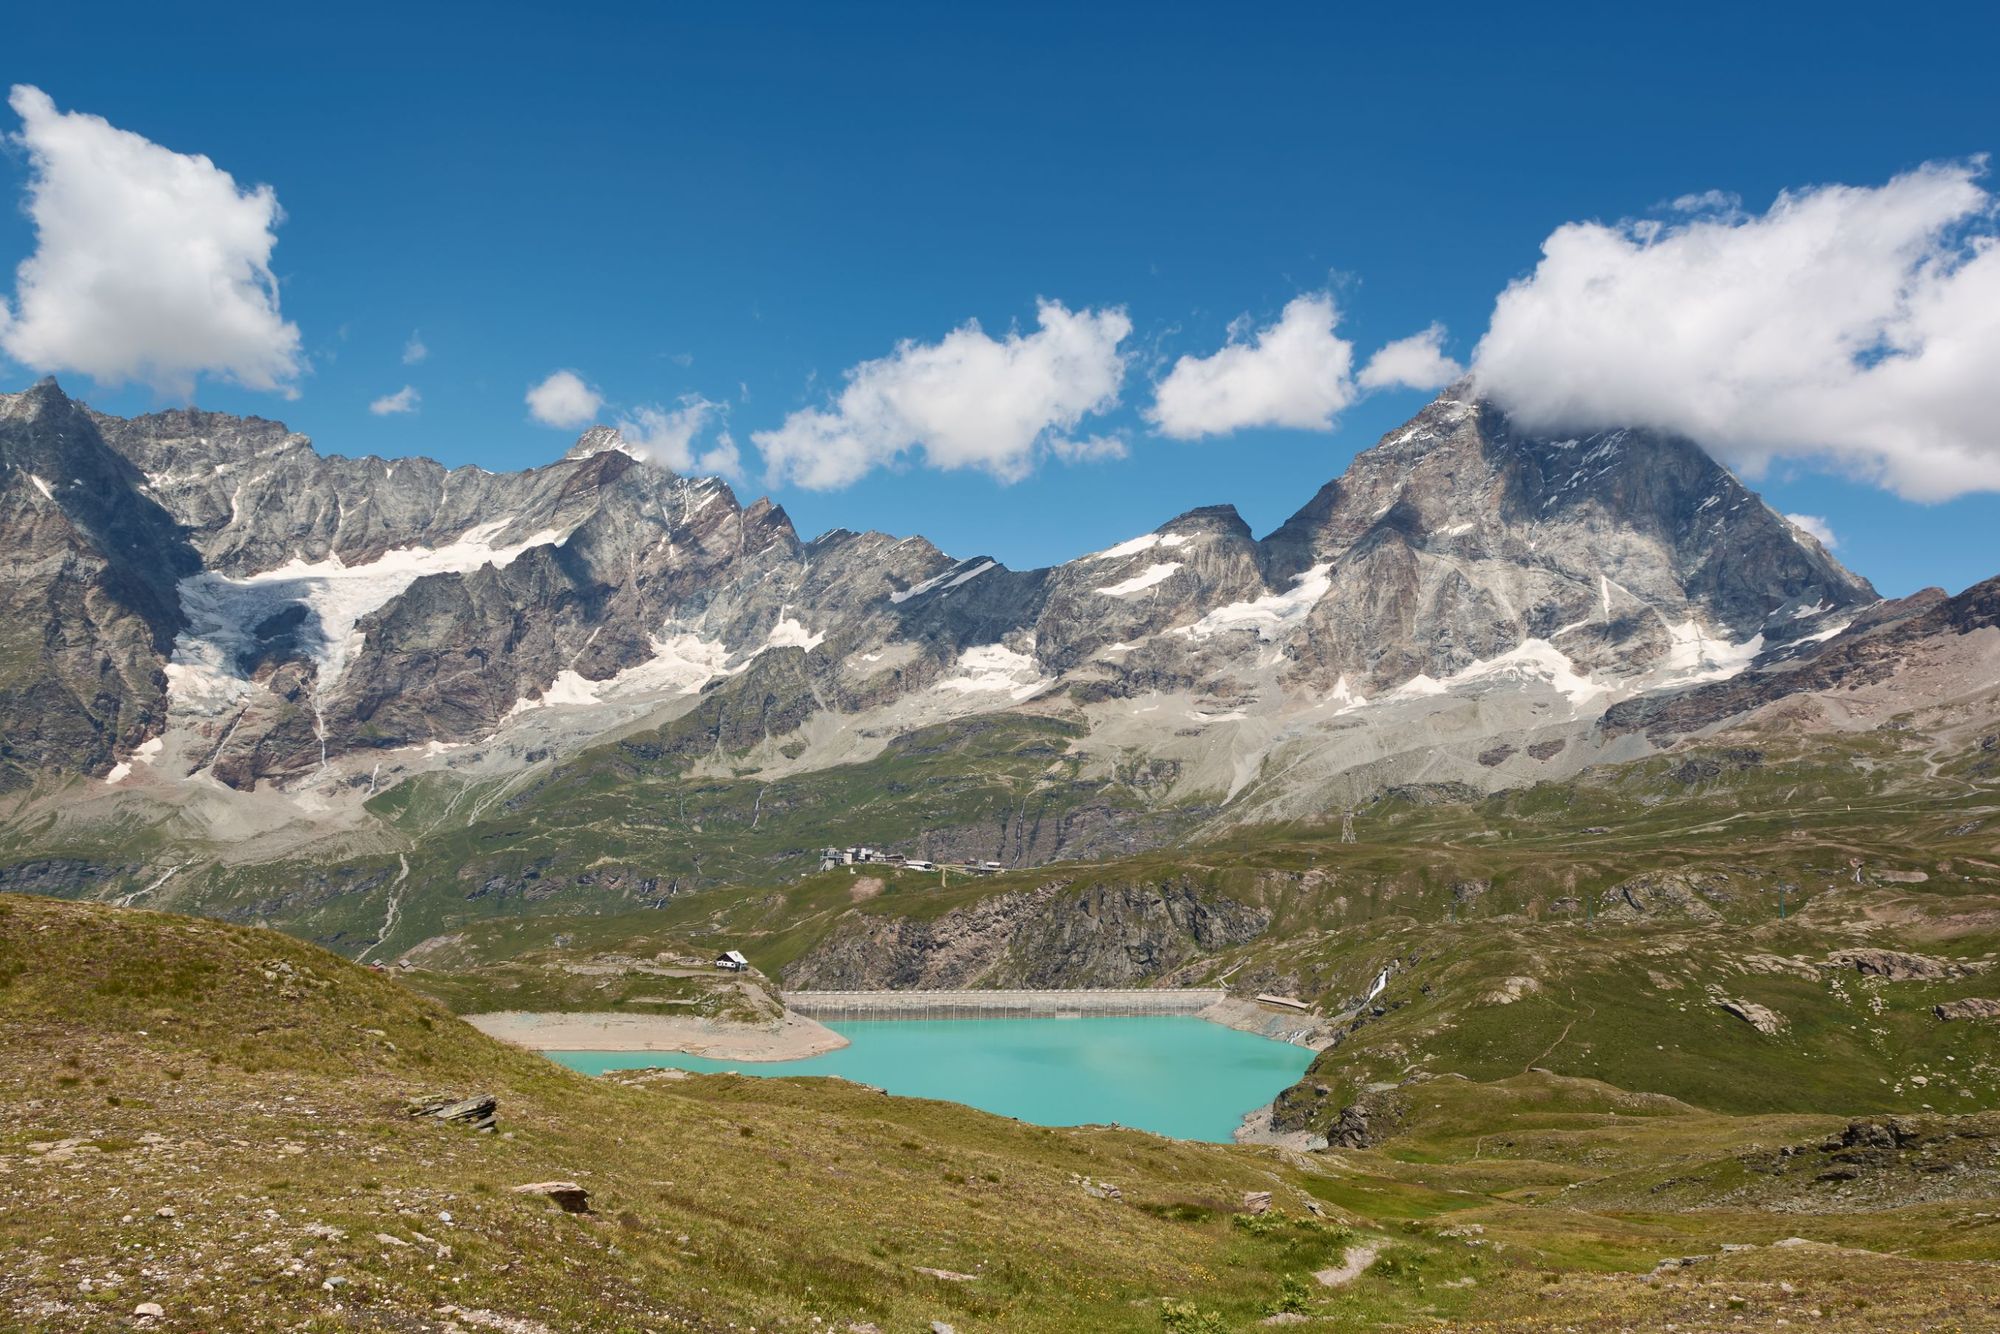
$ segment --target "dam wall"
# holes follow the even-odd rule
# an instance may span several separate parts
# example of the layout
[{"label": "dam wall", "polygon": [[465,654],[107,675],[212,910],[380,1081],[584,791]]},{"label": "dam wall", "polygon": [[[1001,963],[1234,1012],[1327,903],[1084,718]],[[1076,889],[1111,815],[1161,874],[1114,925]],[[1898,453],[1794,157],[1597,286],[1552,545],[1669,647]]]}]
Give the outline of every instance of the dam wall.
[{"label": "dam wall", "polygon": [[1110,1016],[1198,1015],[1227,996],[1222,989],[1102,989],[1064,990],[789,991],[781,994],[787,1009],[820,1020],[1030,1018],[1072,1018]]}]

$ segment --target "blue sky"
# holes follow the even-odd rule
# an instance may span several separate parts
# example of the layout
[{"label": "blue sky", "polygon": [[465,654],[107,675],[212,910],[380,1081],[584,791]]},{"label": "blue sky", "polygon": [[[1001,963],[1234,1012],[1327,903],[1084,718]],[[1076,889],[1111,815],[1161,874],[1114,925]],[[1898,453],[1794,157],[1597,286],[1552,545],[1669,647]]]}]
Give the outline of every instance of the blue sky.
[{"label": "blue sky", "polygon": [[[699,394],[743,450],[745,498],[771,490],[807,536],[836,525],[924,533],[952,552],[1032,566],[1110,544],[1196,505],[1233,501],[1262,533],[1429,396],[1404,387],[1354,394],[1330,431],[1253,425],[1200,439],[1168,439],[1144,414],[1177,358],[1215,354],[1240,316],[1264,327],[1302,294],[1330,293],[1356,359],[1441,321],[1447,355],[1468,362],[1504,287],[1535,269],[1545,239],[1564,223],[1675,215],[1671,200],[1720,190],[1756,216],[1781,192],[1838,183],[1875,188],[1926,163],[1966,163],[2000,144],[2000,98],[1988,63],[2000,26],[1991,9],[1799,7],[1427,7],[1399,15],[1289,6],[609,6],[582,13],[492,3],[475,7],[206,7],[200,23],[160,6],[38,6],[9,17],[0,83],[24,85],[179,153],[205,154],[243,186],[268,183],[284,213],[270,262],[305,362],[292,398],[202,376],[201,405],[282,418],[334,453],[424,454],[501,469],[548,462],[576,435],[532,421],[522,396],[554,370],[573,367],[604,398],[603,418]],[[993,337],[1036,330],[1038,298],[1129,317],[1118,406],[1046,436],[1116,436],[1125,457],[1072,463],[1041,453],[1019,481],[925,466],[920,452],[835,489],[766,484],[754,438],[838,393],[848,369],[976,321]],[[1935,582],[1954,589],[2000,570],[2000,502],[1987,490],[1920,504],[1826,464],[1780,457],[1756,486],[1781,510],[1825,517],[1847,562],[1893,594]],[[174,403],[176,392],[57,369],[70,390],[119,413]],[[0,265],[9,270],[38,247],[29,216],[0,214]],[[21,200],[32,166],[19,144],[0,164],[0,187]],[[379,416],[368,405],[409,384],[419,410]],[[0,355],[0,384],[18,388],[35,372]],[[413,332],[429,355],[403,363]]]}]

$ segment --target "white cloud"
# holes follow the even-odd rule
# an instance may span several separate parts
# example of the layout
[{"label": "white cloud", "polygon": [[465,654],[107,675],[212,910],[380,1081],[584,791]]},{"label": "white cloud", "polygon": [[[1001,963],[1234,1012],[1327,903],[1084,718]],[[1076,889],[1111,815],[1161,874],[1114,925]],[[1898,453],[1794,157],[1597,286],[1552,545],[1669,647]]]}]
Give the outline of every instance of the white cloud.
[{"label": "white cloud", "polygon": [[1918,500],[1940,500],[1969,491],[2000,489],[2000,434],[1992,429],[1992,387],[2000,360],[2000,249],[1992,197],[1976,183],[1982,162],[1928,165],[1876,187],[1827,186],[1781,195],[1765,214],[1726,213],[1671,222],[1566,224],[1547,238],[1538,268],[1502,293],[1473,363],[1480,387],[1529,428],[1568,430],[1639,424],[1685,434],[1751,477],[1780,457],[1820,462]]},{"label": "white cloud", "polygon": [[25,366],[44,371],[75,370],[106,384],[138,381],[179,396],[191,395],[197,375],[213,373],[252,389],[287,391],[304,369],[298,328],[282,318],[270,259],[282,213],[269,185],[245,190],[205,156],[176,153],[93,115],[60,112],[42,90],[18,84],[8,97],[23,126],[11,141],[27,149],[30,174],[26,211],[36,229],[37,249],[19,266],[13,311],[0,301],[0,349]]},{"label": "white cloud", "polygon": [[1360,389],[1369,390],[1403,387],[1420,390],[1435,390],[1452,382],[1463,374],[1463,367],[1442,353],[1442,344],[1446,331],[1442,324],[1434,323],[1422,332],[1384,345],[1370,359],[1357,378]]},{"label": "white cloud", "polygon": [[603,404],[602,396],[573,370],[558,370],[528,390],[525,399],[532,417],[542,424],[557,428],[574,429],[592,423]]},{"label": "white cloud", "polygon": [[1672,200],[1670,207],[1675,211],[1685,213],[1723,213],[1733,215],[1740,213],[1741,201],[1740,196],[1717,189],[1712,189],[1699,193],[1684,194]]},{"label": "white cloud", "polygon": [[1815,538],[1830,552],[1838,547],[1838,540],[1831,526],[1824,517],[1800,513],[1791,513],[1783,516],[1788,522]]},{"label": "white cloud", "polygon": [[1122,436],[1111,434],[1074,439],[1058,437],[1050,439],[1048,447],[1051,454],[1067,463],[1094,462],[1126,458],[1129,452],[1126,440]]},{"label": "white cloud", "polygon": [[741,477],[741,454],[730,432],[720,431],[712,448],[697,450],[694,443],[711,423],[727,412],[724,405],[689,394],[673,409],[650,405],[640,406],[618,420],[617,431],[635,453],[680,473],[713,474],[734,478]]},{"label": "white cloud", "polygon": [[743,477],[740,451],[731,433],[725,430],[719,433],[716,444],[711,448],[699,454],[693,461],[693,471],[700,474],[714,474],[740,481]]},{"label": "white cloud", "polygon": [[400,359],[404,365],[415,365],[427,360],[429,349],[422,339],[419,331],[413,331],[406,342]]},{"label": "white cloud", "polygon": [[374,400],[369,404],[369,411],[376,415],[412,414],[417,411],[421,400],[420,392],[412,386],[406,384],[401,390]]},{"label": "white cloud", "polygon": [[927,465],[942,469],[977,468],[1009,482],[1030,473],[1040,452],[1087,416],[1116,406],[1126,366],[1118,347],[1132,329],[1123,308],[1076,311],[1046,300],[1038,305],[1038,331],[993,339],[971,321],[930,345],[905,340],[887,357],[859,364],[848,372],[846,386],[830,406],[793,412],[779,428],[753,434],[773,484],[790,481],[815,490],[842,487],[920,447]]},{"label": "white cloud", "polygon": [[1164,435],[1184,439],[1223,434],[1250,427],[1287,427],[1322,431],[1331,430],[1335,416],[1358,395],[1352,375],[1353,344],[1334,333],[1339,315],[1330,294],[1300,295],[1287,304],[1278,321],[1246,337],[1248,318],[1231,325],[1229,343],[1208,357],[1181,356],[1155,390],[1155,402],[1145,413]]}]

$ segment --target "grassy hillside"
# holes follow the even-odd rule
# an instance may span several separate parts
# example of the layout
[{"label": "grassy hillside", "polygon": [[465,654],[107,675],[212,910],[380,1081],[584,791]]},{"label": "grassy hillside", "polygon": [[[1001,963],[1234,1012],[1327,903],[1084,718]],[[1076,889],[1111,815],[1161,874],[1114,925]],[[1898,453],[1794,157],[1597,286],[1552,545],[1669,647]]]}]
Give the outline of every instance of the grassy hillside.
[{"label": "grassy hillside", "polygon": [[[10,1323],[49,1330],[124,1325],[140,1303],[159,1303],[158,1329],[604,1329],[921,1330],[940,1319],[960,1330],[1244,1330],[1282,1308],[1330,1318],[1337,1327],[1407,1327],[1466,1317],[1497,1328],[1741,1327],[1737,1317],[1820,1311],[1820,1328],[1976,1327],[2000,1302],[2000,1271],[1991,1266],[1992,1164],[1962,1172],[1920,1205],[1800,1218],[1685,1187],[1683,1208],[1652,1202],[1650,1184],[1724,1177],[1743,1146],[1820,1141],[1840,1123],[1816,1118],[1739,1121],[1587,1082],[1521,1075],[1488,1089],[1455,1079],[1421,1082],[1401,1149],[1308,1158],[1262,1150],[1176,1143],[1129,1131],[1038,1129],[945,1104],[895,1099],[835,1081],[694,1077],[591,1081],[484,1038],[397,982],[280,935],[154,913],[0,895],[0,1249],[0,1305]],[[430,1091],[497,1096],[498,1134],[404,1115],[403,1099]],[[595,1212],[575,1216],[512,1187],[561,1177],[587,1187]],[[1688,1253],[1712,1257],[1646,1284],[1626,1276]],[[1275,1213],[1241,1217],[1244,1191],[1274,1191]],[[1594,1182],[1608,1203],[1586,1212],[1562,1200]],[[1343,1287],[1312,1275],[1376,1259]],[[1765,1246],[1800,1232],[1823,1246]]]},{"label": "grassy hillside", "polygon": [[1299,882],[1283,909],[1285,924],[1329,930],[1395,913],[1444,922],[1519,913],[1537,919],[1597,914],[1590,893],[1660,866],[1697,865],[1735,878],[1729,921],[1788,916],[1829,886],[1850,882],[1854,857],[1876,872],[1926,875],[1929,893],[1995,883],[2000,857],[1987,822],[2000,804],[2000,731],[1981,737],[1969,721],[1992,702],[1977,701],[1855,733],[1802,733],[1782,725],[1719,737],[1667,754],[1485,799],[1455,787],[1394,790],[1353,814],[1354,843],[1341,842],[1341,825],[1229,827],[1228,812],[1165,803],[1143,764],[1092,777],[1073,753],[1075,723],[1017,712],[959,720],[899,737],[874,759],[762,781],[734,771],[680,722],[606,743],[509,779],[476,781],[445,771],[406,781],[369,801],[375,828],[343,834],[284,860],[244,862],[172,820],[123,805],[116,825],[62,814],[56,805],[0,806],[0,889],[142,903],[282,928],[349,956],[381,957],[480,922],[546,914],[580,916],[658,909],[719,890],[786,891],[813,871],[821,845],[862,842],[917,852],[1051,864],[986,889],[1076,877],[1192,874],[1208,882]]},{"label": "grassy hillside", "polygon": [[227,919],[273,925],[347,955],[398,950],[477,921],[544,913],[626,912],[727,885],[783,883],[815,869],[823,846],[863,843],[934,856],[1039,861],[1116,854],[1166,841],[1205,813],[1157,803],[1141,773],[1114,780],[1086,778],[1069,750],[1080,729],[1071,722],[1028,714],[997,714],[927,727],[896,739],[876,758],[768,781],[739,776],[718,756],[688,753],[682,723],[620,739],[506,779],[472,780],[444,771],[408,780],[368,801],[379,828],[274,860],[242,861],[165,812],[144,819],[135,806],[116,824],[89,821],[43,806],[26,815],[0,804],[0,888],[111,900],[138,893],[140,902]]},{"label": "grassy hillside", "polygon": [[713,962],[716,951],[693,947],[683,938],[660,930],[656,914],[599,918],[533,917],[491,921],[434,938],[398,961],[395,974],[400,982],[441,1001],[457,1015],[504,1011],[620,1013],[713,1019],[739,1023],[774,1022],[784,1010],[775,988],[760,972],[718,973]]}]

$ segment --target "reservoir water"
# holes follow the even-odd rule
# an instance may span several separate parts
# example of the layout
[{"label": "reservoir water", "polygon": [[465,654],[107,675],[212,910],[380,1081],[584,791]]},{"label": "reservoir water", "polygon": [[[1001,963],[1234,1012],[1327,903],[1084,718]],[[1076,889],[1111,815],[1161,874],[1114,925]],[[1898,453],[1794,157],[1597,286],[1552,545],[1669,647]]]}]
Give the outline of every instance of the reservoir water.
[{"label": "reservoir water", "polygon": [[1306,1049],[1186,1016],[1059,1019],[875,1020],[829,1023],[851,1045],[816,1057],[780,1062],[721,1061],[666,1052],[548,1052],[547,1056],[588,1075],[616,1069],[671,1067],[698,1072],[730,1071],[758,1076],[839,1076],[902,1095],[952,1101],[1037,1124],[1055,1126],[1114,1122],[1184,1139],[1227,1142],[1243,1117],[1299,1078],[1314,1054]]}]

